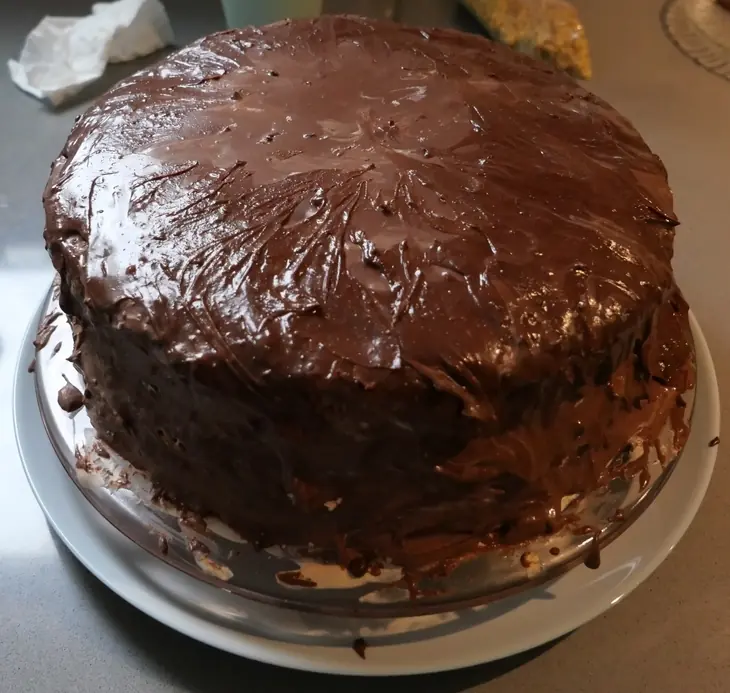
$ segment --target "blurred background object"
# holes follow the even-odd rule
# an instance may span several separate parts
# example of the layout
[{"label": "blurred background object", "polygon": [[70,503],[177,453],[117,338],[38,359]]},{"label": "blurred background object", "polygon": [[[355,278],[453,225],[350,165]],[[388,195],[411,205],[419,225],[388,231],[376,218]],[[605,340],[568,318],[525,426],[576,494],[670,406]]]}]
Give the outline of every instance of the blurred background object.
[{"label": "blurred background object", "polygon": [[265,24],[285,18],[314,17],[324,13],[346,13],[378,18],[387,18],[411,24],[427,24],[420,17],[433,14],[434,8],[454,15],[461,3],[477,19],[482,28],[493,40],[503,42],[520,51],[548,61],[578,78],[587,79],[591,76],[591,61],[585,32],[575,8],[566,0],[463,0],[460,4],[454,1],[428,0],[428,12],[424,12],[425,1],[409,2],[405,0],[268,0],[264,2],[257,0],[221,0],[228,27]]},{"label": "blurred background object", "polygon": [[90,14],[78,17],[60,16],[45,16],[28,35],[17,61],[12,59],[7,62],[11,78],[18,87],[56,108],[99,79],[104,72],[108,63],[126,62],[154,53],[174,42],[174,36],[165,9],[160,0],[117,0],[113,2],[93,3]]},{"label": "blurred background object", "polygon": [[[567,0],[400,0],[220,0],[227,27],[262,25],[288,18],[312,18],[324,14],[344,13],[399,21],[416,26],[452,25],[482,33],[517,50],[548,61],[578,78],[587,79],[591,76],[591,63],[586,36],[576,10]],[[163,4],[158,0],[117,0],[113,2],[90,3],[90,14],[78,16],[46,16],[27,37],[18,60],[7,61],[11,77],[17,86],[54,108],[68,105],[75,97],[100,80],[108,64],[147,55],[173,42],[173,35]],[[684,0],[684,4],[710,2],[730,25],[730,14],[720,9],[715,0]]]},{"label": "blurred background object", "polygon": [[490,37],[534,57],[540,57],[580,79],[589,79],[592,71],[588,43],[583,26],[573,5],[565,0],[461,0],[463,4],[481,21]]},{"label": "blurred background object", "polygon": [[254,25],[263,25],[287,18],[294,19],[316,17],[322,13],[323,5],[323,0],[221,0],[224,14],[228,27],[233,28]]},{"label": "blurred background object", "polygon": [[324,12],[331,14],[335,14],[344,13],[379,18],[390,19],[398,21],[402,20],[402,13],[403,5],[410,4],[401,0],[324,0]]},{"label": "blurred background object", "polygon": [[400,7],[403,2],[399,0],[234,0],[221,0],[227,25],[232,28],[254,25],[262,25],[286,18],[309,18],[325,14],[351,14],[379,18],[398,20]]},{"label": "blurred background object", "polygon": [[730,10],[730,0],[668,0],[664,6],[663,21],[665,31],[674,44],[688,57],[696,63],[711,72],[730,81]]}]

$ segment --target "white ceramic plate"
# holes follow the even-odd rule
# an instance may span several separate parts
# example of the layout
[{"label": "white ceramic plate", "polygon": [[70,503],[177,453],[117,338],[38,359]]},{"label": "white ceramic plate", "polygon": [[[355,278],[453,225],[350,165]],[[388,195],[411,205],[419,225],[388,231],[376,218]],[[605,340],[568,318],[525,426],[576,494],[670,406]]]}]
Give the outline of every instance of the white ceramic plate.
[{"label": "white ceramic plate", "polygon": [[[19,359],[14,392],[16,439],[30,484],[51,525],[72,553],[109,588],[145,613],[172,628],[209,645],[259,661],[297,669],[339,674],[396,675],[428,673],[466,667],[510,656],[551,641],[588,622],[624,598],[656,569],[683,535],[698,510],[711,477],[717,451],[707,443],[719,433],[719,397],[712,360],[700,328],[692,318],[698,360],[698,389],[691,436],[678,466],[657,499],[623,535],[602,552],[601,568],[592,571],[580,566],[553,583],[488,606],[464,612],[389,621],[373,620],[359,621],[301,614],[249,602],[199,581],[168,566],[131,542],[104,520],[81,495],[60,464],[42,426],[32,381],[26,369],[33,356],[32,338],[37,322],[34,318]],[[363,661],[350,648],[354,637],[365,636],[370,646]]]}]

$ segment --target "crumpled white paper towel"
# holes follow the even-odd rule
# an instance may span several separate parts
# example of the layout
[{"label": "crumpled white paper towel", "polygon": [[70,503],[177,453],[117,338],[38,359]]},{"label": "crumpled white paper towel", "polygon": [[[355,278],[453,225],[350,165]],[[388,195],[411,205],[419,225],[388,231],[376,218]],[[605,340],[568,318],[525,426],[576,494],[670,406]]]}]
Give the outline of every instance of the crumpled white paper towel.
[{"label": "crumpled white paper towel", "polygon": [[165,9],[159,0],[118,0],[114,2],[94,3],[91,14],[81,18],[59,17],[45,17],[28,35],[18,61],[8,60],[8,66],[11,78],[17,86],[36,97],[57,106],[100,77],[108,62],[123,62],[147,55],[173,42],[173,34]]}]

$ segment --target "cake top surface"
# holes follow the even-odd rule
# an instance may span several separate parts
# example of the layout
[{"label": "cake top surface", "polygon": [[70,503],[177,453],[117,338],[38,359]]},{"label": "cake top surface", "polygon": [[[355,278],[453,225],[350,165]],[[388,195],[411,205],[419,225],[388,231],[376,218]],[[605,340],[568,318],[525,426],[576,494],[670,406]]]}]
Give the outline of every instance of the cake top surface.
[{"label": "cake top surface", "polygon": [[531,356],[576,347],[592,349],[658,304],[672,287],[671,259],[675,220],[664,168],[626,119],[566,76],[483,38],[450,30],[422,30],[352,17],[325,17],[213,34],[117,85],[80,118],[53,169],[45,195],[47,243],[63,245],[64,262],[76,265],[88,304],[112,315],[117,325],[146,332],[176,360],[223,359],[254,379],[270,373],[332,375],[347,372],[366,384],[380,373],[411,367],[420,372],[511,372]]}]

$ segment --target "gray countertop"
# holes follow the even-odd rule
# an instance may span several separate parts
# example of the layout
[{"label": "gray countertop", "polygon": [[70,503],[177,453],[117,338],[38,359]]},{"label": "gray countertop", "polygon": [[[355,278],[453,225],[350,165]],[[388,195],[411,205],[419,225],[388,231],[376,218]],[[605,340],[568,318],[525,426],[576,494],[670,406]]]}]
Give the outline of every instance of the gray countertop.
[{"label": "gray countertop", "polygon": [[[43,248],[40,197],[51,159],[58,153],[82,102],[57,114],[11,87],[4,65],[0,72],[0,288],[5,316],[0,327],[0,453],[0,693],[172,692],[223,693],[230,691],[305,690],[371,690],[373,681],[341,679],[286,671],[217,652],[163,627],[124,603],[84,570],[51,533],[31,493],[20,467],[12,431],[11,380],[23,331],[52,276]],[[493,693],[517,689],[539,693],[570,691],[576,693],[727,691],[730,687],[730,629],[725,611],[730,585],[730,506],[723,493],[730,485],[726,448],[721,447],[716,473],[705,503],[685,538],[658,571],[633,594],[608,613],[549,647],[517,658],[456,673],[377,683],[385,691],[406,685],[429,691],[478,690]],[[722,394],[729,403],[730,361],[724,358],[730,349],[730,286],[726,268],[730,250],[730,84],[702,70],[680,54],[661,32],[661,0],[583,0],[578,3],[592,43],[595,73],[592,88],[631,118],[667,165],[683,225],[679,230],[675,264],[678,278],[705,332],[714,355]],[[0,53],[3,59],[16,55],[28,30],[45,14],[82,14],[90,4],[79,0],[26,0],[0,9]],[[167,5],[181,43],[221,27],[222,18],[214,0],[168,0]],[[444,2],[419,2],[424,24],[443,14]],[[107,77],[113,81],[130,70],[130,66],[116,66]]]}]

